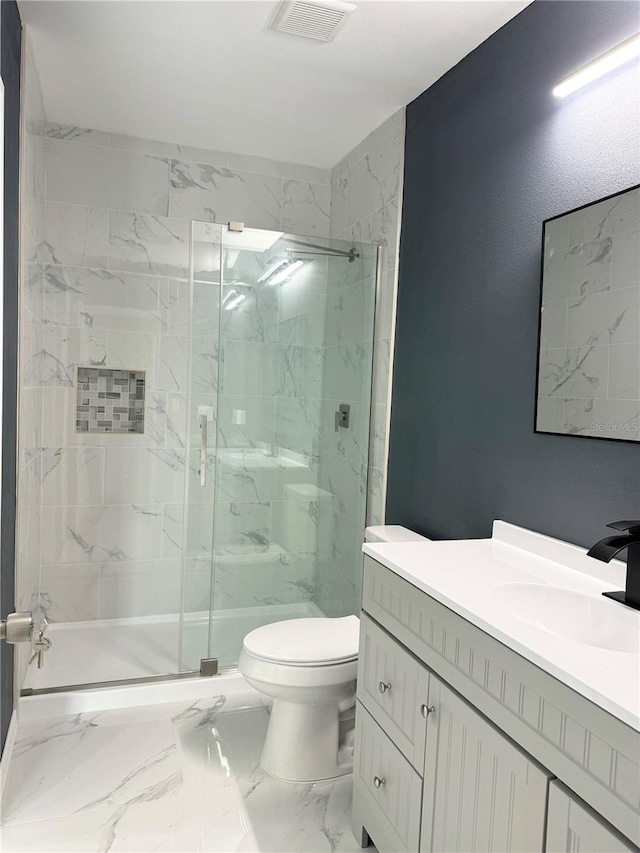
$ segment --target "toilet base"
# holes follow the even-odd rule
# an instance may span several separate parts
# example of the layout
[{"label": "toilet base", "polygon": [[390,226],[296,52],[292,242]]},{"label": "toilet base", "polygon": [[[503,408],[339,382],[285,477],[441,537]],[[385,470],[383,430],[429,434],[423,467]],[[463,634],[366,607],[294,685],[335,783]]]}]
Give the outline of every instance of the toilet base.
[{"label": "toilet base", "polygon": [[352,773],[353,767],[352,732],[340,743],[341,715],[337,704],[320,704],[298,703],[276,698],[272,706],[270,721],[261,757],[261,766],[270,775],[280,780],[301,783],[334,779]]}]

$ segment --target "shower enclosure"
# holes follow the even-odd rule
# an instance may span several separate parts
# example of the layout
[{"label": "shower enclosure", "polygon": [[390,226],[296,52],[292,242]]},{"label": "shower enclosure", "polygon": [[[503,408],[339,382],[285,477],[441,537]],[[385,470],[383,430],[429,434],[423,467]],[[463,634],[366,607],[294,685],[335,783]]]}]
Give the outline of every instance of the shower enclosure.
[{"label": "shower enclosure", "polygon": [[[81,420],[67,422],[77,395],[89,394],[90,372],[107,374],[106,382],[116,382],[114,368],[140,369],[118,350],[97,368],[76,366],[77,388],[63,389],[65,404],[60,443],[86,449],[62,452],[104,455],[104,481],[113,491],[101,503],[72,509],[81,533],[62,531],[60,554],[73,564],[64,571],[82,573],[77,564],[92,544],[109,536],[119,543],[99,569],[106,613],[90,621],[60,622],[49,629],[53,645],[40,672],[30,666],[26,693],[201,671],[201,662],[216,658],[220,669],[236,666],[244,634],[265,623],[303,616],[340,616],[359,611],[367,487],[375,306],[381,249],[369,244],[192,221],[187,270],[187,241],[157,241],[153,264],[171,277],[158,293],[158,318],[154,318],[148,293],[164,285],[156,276],[137,275],[132,281],[139,291],[107,292],[110,283],[71,292],[80,310],[102,311],[108,323],[167,324],[183,337],[144,336],[149,344],[148,365],[161,364],[162,370],[148,369],[143,433],[130,435],[79,433]],[[161,538],[159,563],[136,531],[159,531]],[[176,586],[172,605],[159,604],[166,583]],[[81,478],[87,475],[69,468],[64,476]],[[156,522],[158,501],[162,501],[161,526]],[[174,381],[179,393],[164,392]],[[163,302],[162,292],[179,295]],[[187,345],[186,390],[183,358]]]},{"label": "shower enclosure", "polygon": [[[359,610],[362,562],[361,549],[366,511],[373,335],[378,247],[331,239],[313,240],[276,232],[194,223],[192,231],[191,335],[187,489],[185,504],[180,660],[181,670],[199,669],[201,659],[217,658],[221,667],[236,665],[244,635],[255,627],[283,619],[306,616],[342,616]],[[202,385],[215,386],[217,393],[203,393]]]}]

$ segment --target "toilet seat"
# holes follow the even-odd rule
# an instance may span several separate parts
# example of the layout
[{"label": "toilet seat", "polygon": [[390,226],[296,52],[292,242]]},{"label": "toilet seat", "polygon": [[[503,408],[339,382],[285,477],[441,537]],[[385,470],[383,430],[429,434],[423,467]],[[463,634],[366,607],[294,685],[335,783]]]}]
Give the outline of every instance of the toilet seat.
[{"label": "toilet seat", "polygon": [[244,650],[255,658],[286,666],[309,667],[331,666],[356,660],[358,655],[359,631],[359,617],[351,616],[336,618],[323,617],[286,620],[259,627],[246,635],[243,645]]}]

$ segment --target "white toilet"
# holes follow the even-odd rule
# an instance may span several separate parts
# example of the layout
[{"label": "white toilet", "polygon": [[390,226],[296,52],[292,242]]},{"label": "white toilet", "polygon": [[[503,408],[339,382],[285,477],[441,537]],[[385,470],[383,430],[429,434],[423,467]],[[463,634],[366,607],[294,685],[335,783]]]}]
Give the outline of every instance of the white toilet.
[{"label": "white toilet", "polygon": [[[262,767],[271,775],[286,781],[308,782],[334,778],[351,772],[353,765],[353,728],[359,635],[359,618],[352,615],[340,618],[305,618],[282,621],[258,628],[246,635],[239,661],[240,671],[249,684],[273,699],[270,721],[261,757]],[[367,527],[364,540],[379,542],[425,540],[421,536],[399,526]]]}]

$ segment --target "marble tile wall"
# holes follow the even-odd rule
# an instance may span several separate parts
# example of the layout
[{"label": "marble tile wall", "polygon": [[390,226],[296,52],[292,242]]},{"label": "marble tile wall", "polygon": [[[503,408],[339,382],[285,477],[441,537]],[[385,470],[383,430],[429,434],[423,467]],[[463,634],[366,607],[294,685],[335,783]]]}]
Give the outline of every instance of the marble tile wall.
[{"label": "marble tile wall", "polygon": [[[187,459],[187,362],[192,364],[192,406],[218,407],[223,449],[237,447],[238,438],[271,455],[275,446],[310,460],[302,480],[286,480],[315,489],[315,494],[265,494],[269,482],[246,465],[240,473],[226,462],[221,470],[223,546],[281,544],[290,556],[275,555],[277,590],[271,584],[256,603],[289,602],[315,597],[330,612],[352,611],[358,598],[362,522],[355,505],[362,502],[367,463],[366,437],[352,433],[335,444],[333,420],[336,398],[361,408],[362,373],[370,357],[363,322],[372,308],[361,278],[334,276],[318,263],[307,287],[283,292],[275,315],[267,304],[248,305],[227,322],[236,323],[220,353],[213,321],[207,327],[207,309],[214,307],[206,280],[196,294],[198,330],[188,341],[189,220],[242,220],[250,227],[279,229],[303,235],[369,241],[387,246],[382,297],[376,316],[373,467],[369,473],[369,521],[383,518],[389,357],[392,335],[404,114],[392,117],[332,171],[110,134],[46,122],[42,112],[31,112],[28,139],[42,177],[27,294],[32,301],[23,326],[23,487],[35,493],[25,500],[25,567],[34,559],[34,589],[51,620],[72,621],[170,613],[179,610],[186,468],[197,471],[197,418],[192,417],[193,458]],[[77,365],[146,372],[147,393],[144,435],[80,434],[75,430],[74,378]],[[185,592],[187,610],[207,609],[209,602],[207,549],[211,550],[211,488],[188,495],[192,509],[187,541],[192,579]],[[316,529],[316,553],[289,548],[284,540],[292,508]],[[341,387],[345,363],[353,367],[354,387]],[[233,420],[237,410],[249,414],[242,428]],[[225,596],[223,571],[219,571],[219,600]],[[326,371],[337,379],[332,389],[323,381]],[[140,590],[151,583],[156,593],[141,597]],[[209,458],[209,482],[213,481],[214,459]],[[36,185],[38,169],[26,167]]]},{"label": "marble tile wall", "polygon": [[[367,524],[383,524],[385,515],[387,444],[397,276],[397,267],[403,170],[405,112],[401,109],[365,139],[332,170],[330,232],[333,237],[369,242],[384,247],[381,287],[375,311],[371,421],[369,437],[356,428],[359,419],[365,417],[366,395],[369,379],[366,369],[371,356],[367,339],[371,295],[366,278],[359,280],[352,270],[334,275],[327,317],[327,360],[324,426],[320,465],[323,476],[321,484],[337,496],[331,512],[324,508],[319,539],[321,555],[317,565],[315,602],[328,614],[339,615],[353,611],[360,599],[362,560],[360,548],[363,536],[361,506],[365,497],[367,502]],[[337,434],[332,426],[337,397],[343,402],[352,402],[354,428]],[[369,455],[367,438],[372,442]]]},{"label": "marble tile wall", "polygon": [[374,377],[372,409],[372,470],[369,477],[368,524],[383,524],[386,487],[386,462],[393,338],[395,323],[395,310],[404,156],[405,112],[402,108],[365,139],[332,170],[331,201],[331,235],[343,239],[355,239],[384,246],[384,265],[380,292],[376,309],[374,340]]},{"label": "marble tile wall", "polygon": [[[41,112],[29,121],[29,143],[39,155],[48,178],[41,194],[41,232],[34,241],[38,252],[31,279],[38,282],[38,324],[22,324],[30,343],[25,347],[23,415],[40,404],[42,433],[32,437],[38,452],[26,457],[31,477],[22,477],[26,489],[31,481],[42,498],[42,510],[33,510],[34,522],[43,526],[39,597],[51,620],[68,621],[170,613],[179,610],[186,456],[188,358],[192,358],[194,403],[214,405],[218,388],[217,345],[200,321],[190,347],[188,336],[189,221],[194,218],[212,221],[242,220],[250,227],[284,229],[324,237],[329,231],[330,175],[327,170],[119,136],[46,122]],[[144,434],[81,434],[75,430],[75,372],[77,366],[144,371],[147,386]],[[152,584],[161,594],[139,596],[141,585]],[[208,597],[196,594],[193,606],[208,607]],[[229,370],[235,358],[249,353],[229,353]],[[200,525],[200,541],[206,541],[206,524]]]}]

